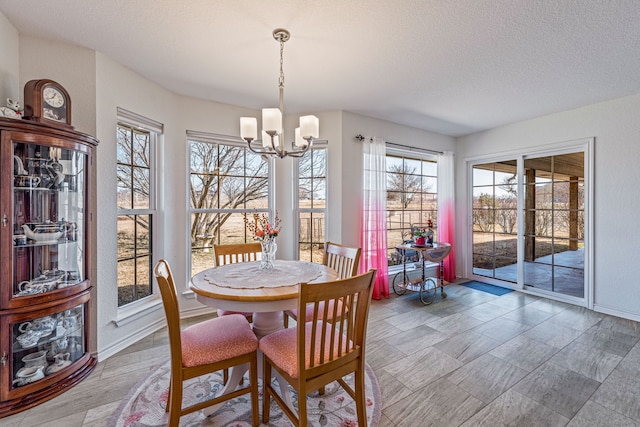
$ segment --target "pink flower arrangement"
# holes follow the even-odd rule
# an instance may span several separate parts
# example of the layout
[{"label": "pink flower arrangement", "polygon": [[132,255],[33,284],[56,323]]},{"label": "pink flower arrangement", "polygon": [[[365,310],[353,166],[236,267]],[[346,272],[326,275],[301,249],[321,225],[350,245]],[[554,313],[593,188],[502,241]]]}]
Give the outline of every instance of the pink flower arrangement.
[{"label": "pink flower arrangement", "polygon": [[281,222],[277,212],[276,213],[273,225],[269,221],[267,214],[258,214],[256,211],[253,215],[253,223],[248,219],[246,213],[244,216],[244,221],[248,230],[254,234],[254,240],[264,241],[273,239],[279,235]]}]

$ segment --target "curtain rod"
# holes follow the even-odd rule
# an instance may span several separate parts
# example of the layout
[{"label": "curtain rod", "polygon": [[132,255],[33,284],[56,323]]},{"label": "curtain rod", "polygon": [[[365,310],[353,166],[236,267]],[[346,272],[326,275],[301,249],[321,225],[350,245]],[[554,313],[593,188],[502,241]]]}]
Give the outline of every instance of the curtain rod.
[{"label": "curtain rod", "polygon": [[[433,150],[429,149],[409,146],[395,143],[387,141],[385,141],[385,144],[392,146],[399,147],[404,149],[408,149],[410,151],[420,151],[432,154],[436,154],[440,155],[445,154],[441,151]],[[361,142],[363,142],[366,138],[360,134],[359,134],[355,136],[355,139]]]}]

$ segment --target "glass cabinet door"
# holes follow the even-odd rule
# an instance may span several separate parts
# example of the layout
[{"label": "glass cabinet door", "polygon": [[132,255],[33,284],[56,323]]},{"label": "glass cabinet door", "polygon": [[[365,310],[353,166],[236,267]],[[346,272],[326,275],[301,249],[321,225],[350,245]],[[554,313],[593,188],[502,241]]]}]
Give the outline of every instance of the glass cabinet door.
[{"label": "glass cabinet door", "polygon": [[11,364],[12,368],[11,389],[14,390],[45,379],[62,371],[84,356],[86,351],[85,326],[85,310],[86,302],[64,310],[25,321],[10,323],[12,345]]},{"label": "glass cabinet door", "polygon": [[86,275],[85,258],[85,213],[86,157],[84,153],[63,148],[19,142],[14,142],[13,177],[13,298],[30,297],[83,283]]}]

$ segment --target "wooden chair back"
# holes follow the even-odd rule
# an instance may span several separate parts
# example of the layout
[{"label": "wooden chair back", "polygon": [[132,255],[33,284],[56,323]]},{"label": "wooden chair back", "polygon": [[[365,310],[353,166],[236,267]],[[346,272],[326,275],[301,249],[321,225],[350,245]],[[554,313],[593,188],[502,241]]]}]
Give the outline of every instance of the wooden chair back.
[{"label": "wooden chair back", "polygon": [[262,246],[258,241],[253,243],[235,244],[215,245],[213,246],[214,256],[214,265],[217,266],[242,262],[258,261],[258,256],[262,251]]},{"label": "wooden chair back", "polygon": [[172,273],[168,263],[164,260],[159,260],[155,267],[154,271],[161,294],[163,302],[167,323],[171,354],[172,366],[182,366],[182,356],[181,347],[182,349],[180,330],[180,320],[178,300]]},{"label": "wooden chair back", "polygon": [[[300,284],[298,310],[304,313],[309,304],[313,307],[313,317],[307,328],[301,323],[297,328],[297,351],[300,382],[306,383],[306,391],[315,390],[336,379],[336,372],[341,372],[343,366],[351,364],[353,368],[349,372],[357,371],[355,364],[358,360],[364,364],[366,329],[376,270],[371,270],[364,274],[345,279],[317,284]],[[337,374],[340,379],[344,374]],[[334,313],[329,313],[330,308]]]},{"label": "wooden chair back", "polygon": [[361,253],[361,248],[354,248],[326,241],[323,259],[323,264],[333,269],[337,272],[340,279],[348,278],[357,275]]}]

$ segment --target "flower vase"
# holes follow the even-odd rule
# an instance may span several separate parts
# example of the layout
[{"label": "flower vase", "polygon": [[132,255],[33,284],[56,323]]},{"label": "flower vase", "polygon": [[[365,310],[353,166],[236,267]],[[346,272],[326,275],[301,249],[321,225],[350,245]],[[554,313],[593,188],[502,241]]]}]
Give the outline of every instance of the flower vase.
[{"label": "flower vase", "polygon": [[266,271],[271,271],[274,267],[273,263],[275,260],[275,256],[277,249],[277,244],[274,238],[270,238],[261,242],[262,250],[261,258],[260,269]]}]

